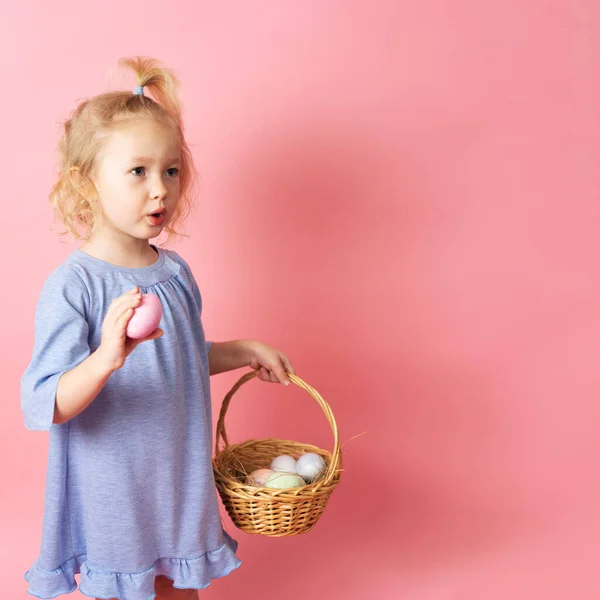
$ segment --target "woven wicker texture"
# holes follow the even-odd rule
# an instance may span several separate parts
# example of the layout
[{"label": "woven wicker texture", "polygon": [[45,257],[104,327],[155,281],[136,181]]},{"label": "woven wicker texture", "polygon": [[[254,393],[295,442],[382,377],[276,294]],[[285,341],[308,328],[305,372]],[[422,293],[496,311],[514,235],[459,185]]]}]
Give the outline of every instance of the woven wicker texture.
[{"label": "woven wicker texture", "polygon": [[[312,445],[273,438],[253,439],[237,444],[229,444],[225,426],[225,419],[232,397],[241,386],[257,376],[255,371],[242,376],[234,385],[223,401],[217,426],[213,467],[216,485],[223,503],[234,524],[247,533],[278,537],[307,533],[314,526],[323,512],[330,497],[339,482],[342,469],[338,428],[330,407],[317,391],[294,374],[286,374],[292,382],[306,391],[319,403],[334,434],[333,452],[329,452]],[[305,486],[286,489],[275,489],[255,486],[248,483],[248,475],[256,469],[269,466],[273,458],[281,454],[288,454],[298,458],[303,452],[313,452],[324,458],[327,468],[320,477]],[[220,441],[224,444],[219,450]]]}]

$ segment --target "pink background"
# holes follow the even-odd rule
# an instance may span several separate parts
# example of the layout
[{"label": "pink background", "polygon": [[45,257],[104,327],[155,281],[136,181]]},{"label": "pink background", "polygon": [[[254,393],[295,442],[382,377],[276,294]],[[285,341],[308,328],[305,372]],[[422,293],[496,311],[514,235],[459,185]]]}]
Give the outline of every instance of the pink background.
[{"label": "pink background", "polygon": [[[299,374],[331,403],[341,431],[344,448],[346,474],[317,527],[308,535],[282,540],[248,536],[224,521],[239,542],[243,567],[202,592],[201,598],[318,598],[439,600],[598,598],[597,558],[600,548],[599,421],[600,287],[599,281],[600,5],[592,0],[480,2],[475,0],[186,2],[21,2],[0,4],[1,136],[3,247],[1,378],[2,386],[0,523],[3,596],[17,600],[29,597],[23,575],[39,550],[48,434],[25,431],[19,404],[19,379],[31,356],[34,305],[45,277],[76,245],[62,245],[53,232],[47,196],[54,179],[59,124],[80,99],[112,88],[106,74],[121,55],[154,54],[178,71],[182,79],[187,131],[203,181],[196,214],[187,227],[192,239],[174,246],[192,265],[204,296],[204,323],[209,339],[256,338],[288,352]],[[302,391],[253,381],[237,393],[227,421],[234,442],[257,436],[289,437],[331,448],[331,433],[315,401]],[[243,370],[212,377],[216,419],[220,402]]]}]

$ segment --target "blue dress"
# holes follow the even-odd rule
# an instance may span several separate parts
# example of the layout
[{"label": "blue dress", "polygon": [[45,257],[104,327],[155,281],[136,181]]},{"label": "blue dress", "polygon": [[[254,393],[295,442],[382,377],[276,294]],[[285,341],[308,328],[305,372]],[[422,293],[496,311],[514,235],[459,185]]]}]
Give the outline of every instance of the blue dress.
[{"label": "blue dress", "polygon": [[[47,278],[36,307],[34,353],[21,381],[21,405],[27,430],[49,430],[49,449],[40,554],[25,575],[29,593],[40,598],[51,598],[77,590],[74,574],[80,573],[79,592],[94,598],[118,598],[122,600],[150,600],[155,597],[154,578],[166,574],[177,588],[205,588],[212,579],[228,574],[242,563],[236,555],[237,542],[223,530],[211,462],[213,444],[209,374],[207,353],[212,342],[206,342],[201,320],[202,302],[198,286],[187,263],[175,252],[157,247],[158,261],[144,268],[122,268],[75,249]],[[103,320],[111,301],[137,285],[142,293],[158,294],[162,305],[162,338],[141,343],[131,352],[123,367],[112,374],[98,396],[84,411],[64,424],[52,424],[56,390],[60,376],[82,361],[100,345]]]}]

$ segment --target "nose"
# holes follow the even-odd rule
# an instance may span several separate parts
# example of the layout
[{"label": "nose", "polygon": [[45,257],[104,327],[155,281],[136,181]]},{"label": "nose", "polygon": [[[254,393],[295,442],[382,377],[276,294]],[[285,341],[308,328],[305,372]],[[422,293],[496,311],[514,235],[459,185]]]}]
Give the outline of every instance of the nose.
[{"label": "nose", "polygon": [[161,177],[157,176],[152,179],[151,195],[152,199],[158,199],[160,200],[165,198],[167,194],[167,189]]}]

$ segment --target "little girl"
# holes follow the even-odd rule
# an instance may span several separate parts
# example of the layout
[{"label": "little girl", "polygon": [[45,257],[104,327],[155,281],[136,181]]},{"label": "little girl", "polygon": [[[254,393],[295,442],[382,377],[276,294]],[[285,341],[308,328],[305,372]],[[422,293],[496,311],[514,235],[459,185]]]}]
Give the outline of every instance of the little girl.
[{"label": "little girl", "polygon": [[[85,240],[46,279],[36,308],[34,354],[21,380],[21,403],[26,429],[51,431],[40,555],[25,574],[30,595],[49,599],[77,590],[75,574],[80,573],[79,589],[84,595],[98,599],[144,600],[197,598],[197,590],[238,567],[237,542],[222,529],[211,461],[213,444],[209,375],[248,366],[264,381],[289,385],[288,373],[296,373],[286,355],[268,346],[253,340],[206,342],[201,318],[202,302],[200,291],[188,264],[176,252],[148,243],[163,231],[172,235],[189,210],[191,185],[195,172],[189,148],[185,142],[177,91],[179,83],[173,73],[150,58],[121,59],[121,63],[135,71],[138,84],[135,90],[104,93],[80,104],[65,125],[61,145],[61,172],[50,199],[69,232]],[[163,309],[161,327],[142,340],[127,338],[126,329],[142,294],[157,294]]]}]

